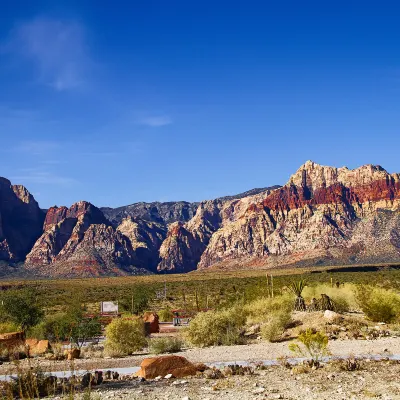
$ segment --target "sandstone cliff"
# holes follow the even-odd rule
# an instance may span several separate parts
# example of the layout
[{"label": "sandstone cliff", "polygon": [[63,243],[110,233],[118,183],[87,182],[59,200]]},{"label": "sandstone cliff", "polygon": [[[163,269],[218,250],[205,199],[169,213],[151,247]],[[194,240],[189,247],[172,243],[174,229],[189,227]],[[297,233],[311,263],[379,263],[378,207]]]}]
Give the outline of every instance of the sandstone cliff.
[{"label": "sandstone cliff", "polygon": [[284,186],[258,189],[236,195],[195,203],[178,202],[172,203],[139,203],[118,209],[100,209],[87,202],[79,202],[70,207],[52,207],[44,214],[28,191],[23,186],[12,186],[8,180],[0,177],[0,262],[4,261],[12,265],[26,258],[24,272],[45,277],[122,275],[146,272],[176,273],[208,268],[270,268],[283,265],[327,265],[400,262],[400,174],[390,174],[380,166],[368,165],[355,169],[327,167],[308,161],[295,172]]},{"label": "sandstone cliff", "polygon": [[206,268],[211,266],[230,267],[267,267],[300,263],[304,265],[379,262],[390,262],[399,260],[399,220],[400,184],[399,174],[389,174],[382,167],[369,165],[354,169],[326,167],[308,161],[291,177],[285,186],[272,192],[261,201],[250,205],[245,212],[234,221],[218,230],[212,237],[197,267]]},{"label": "sandstone cliff", "polygon": [[214,233],[227,224],[236,220],[237,217],[246,210],[249,205],[261,200],[272,191],[266,187],[262,192],[254,195],[241,198],[239,194],[237,199],[234,196],[230,197],[202,202],[199,206],[195,215],[187,224],[177,223],[170,225],[166,239],[160,249],[160,255],[161,261],[158,267],[158,271],[163,272],[188,272],[196,269],[201,257]]},{"label": "sandstone cliff", "polygon": [[0,261],[16,262],[23,261],[41,232],[44,218],[44,214],[33,197],[24,186],[16,185],[11,185],[11,182],[4,178],[0,178]]}]

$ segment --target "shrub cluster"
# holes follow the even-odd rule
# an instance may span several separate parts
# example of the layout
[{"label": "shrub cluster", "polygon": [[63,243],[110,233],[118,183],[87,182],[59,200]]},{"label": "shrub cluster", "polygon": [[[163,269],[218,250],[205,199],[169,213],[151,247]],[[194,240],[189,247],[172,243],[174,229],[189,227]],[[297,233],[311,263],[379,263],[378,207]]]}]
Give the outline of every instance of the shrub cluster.
[{"label": "shrub cluster", "polygon": [[228,345],[239,344],[243,342],[243,330],[246,320],[246,314],[242,307],[236,306],[226,310],[201,312],[197,314],[195,318],[190,323],[189,327],[186,328],[185,335],[188,341],[195,346],[202,347],[217,345]]}]

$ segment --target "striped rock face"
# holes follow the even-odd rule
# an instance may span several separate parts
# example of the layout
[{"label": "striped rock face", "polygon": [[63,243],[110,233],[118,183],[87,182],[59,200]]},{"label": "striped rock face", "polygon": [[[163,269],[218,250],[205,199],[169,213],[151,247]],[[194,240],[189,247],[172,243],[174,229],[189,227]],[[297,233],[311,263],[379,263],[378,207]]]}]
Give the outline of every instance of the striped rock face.
[{"label": "striped rock face", "polygon": [[217,268],[248,268],[271,267],[283,265],[325,265],[400,261],[400,179],[399,174],[390,174],[381,167],[369,165],[354,169],[327,167],[308,161],[291,177],[285,186],[263,194],[219,205],[218,220],[212,231],[200,238],[198,233],[207,229],[209,219],[197,215],[187,223],[171,229],[162,247],[160,268],[169,270],[188,265],[190,269]]}]

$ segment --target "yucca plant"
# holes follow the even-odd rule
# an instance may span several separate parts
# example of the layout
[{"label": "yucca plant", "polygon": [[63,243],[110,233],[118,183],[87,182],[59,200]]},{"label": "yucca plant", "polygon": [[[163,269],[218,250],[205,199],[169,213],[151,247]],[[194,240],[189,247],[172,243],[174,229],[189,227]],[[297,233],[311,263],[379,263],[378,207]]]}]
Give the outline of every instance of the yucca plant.
[{"label": "yucca plant", "polygon": [[296,297],[295,301],[294,308],[297,311],[306,311],[306,307],[304,299],[302,295],[303,290],[306,285],[306,281],[303,279],[299,280],[301,281],[293,282],[291,283],[288,288]]}]

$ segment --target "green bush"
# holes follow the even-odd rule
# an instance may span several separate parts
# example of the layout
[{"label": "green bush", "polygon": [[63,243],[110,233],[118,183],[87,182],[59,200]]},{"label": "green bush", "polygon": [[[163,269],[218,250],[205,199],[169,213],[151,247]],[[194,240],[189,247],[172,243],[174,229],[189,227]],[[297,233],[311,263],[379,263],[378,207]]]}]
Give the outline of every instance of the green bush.
[{"label": "green bush", "polygon": [[400,297],[392,291],[378,288],[374,288],[370,286],[358,286],[355,291],[356,299],[361,309],[369,319],[375,322],[382,322],[389,323],[393,322],[398,318],[400,311]]},{"label": "green bush", "polygon": [[173,320],[173,314],[171,310],[167,309],[161,309],[163,310],[159,310],[157,313],[159,317],[159,321],[162,322],[169,322]]},{"label": "green bush", "polygon": [[278,341],[281,337],[285,330],[292,320],[291,318],[291,314],[289,311],[282,309],[270,314],[269,319],[266,323],[261,326],[261,337],[266,340],[273,342]]},{"label": "green bush", "polygon": [[71,322],[65,313],[59,313],[46,317],[42,322],[28,330],[28,336],[33,338],[40,339],[46,339],[52,342],[57,341],[63,341],[69,339],[71,335],[71,328],[72,330]]},{"label": "green bush", "polygon": [[246,315],[243,309],[238,307],[234,307],[226,310],[202,312],[198,313],[194,319],[190,322],[189,326],[185,331],[185,335],[188,341],[195,346],[202,347],[217,345],[228,345],[239,344],[243,342],[243,335],[242,335],[246,320]]},{"label": "green bush", "polygon": [[154,354],[173,353],[180,352],[182,348],[182,340],[178,338],[170,337],[164,338],[156,338],[150,339],[148,344],[150,353]]},{"label": "green bush", "polygon": [[128,355],[141,349],[146,346],[146,341],[144,324],[141,318],[130,319],[118,318],[112,321],[106,328],[105,332],[106,336],[105,349],[108,354],[113,355]]},{"label": "green bush", "polygon": [[0,312],[0,317],[3,322],[10,322],[18,326],[25,331],[29,328],[39,323],[42,319],[44,315],[43,309],[38,303],[38,297],[36,291],[29,289],[24,289],[19,291],[13,290],[6,291],[1,295]]}]

